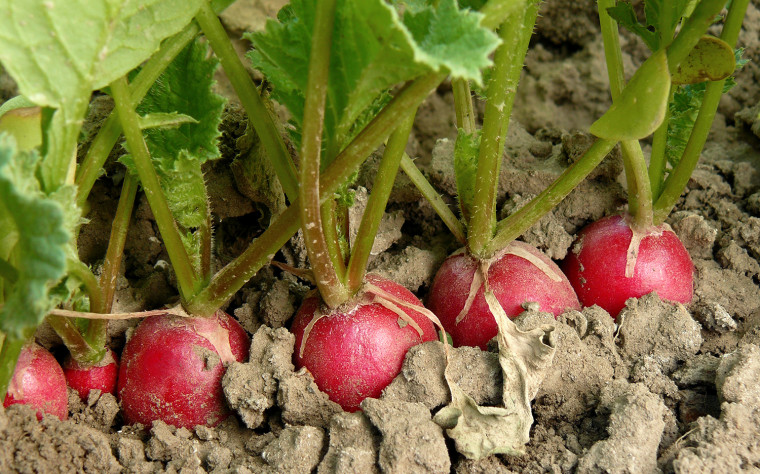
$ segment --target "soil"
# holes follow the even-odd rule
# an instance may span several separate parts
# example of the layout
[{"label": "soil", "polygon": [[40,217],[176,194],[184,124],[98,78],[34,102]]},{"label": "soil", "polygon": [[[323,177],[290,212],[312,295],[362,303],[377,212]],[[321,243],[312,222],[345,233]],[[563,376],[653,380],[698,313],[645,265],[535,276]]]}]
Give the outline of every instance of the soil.
[{"label": "soil", "polygon": [[[123,425],[116,398],[92,392],[86,403],[70,393],[70,419],[64,422],[49,416],[38,422],[32,409],[18,405],[0,411],[0,472],[452,472],[465,473],[552,472],[760,472],[760,104],[760,0],[752,1],[740,40],[750,61],[737,75],[737,85],[723,100],[700,164],[668,222],[690,251],[696,270],[694,301],[686,306],[661,301],[656,294],[630,300],[616,322],[598,306],[565,313],[557,319],[529,308],[515,321],[524,331],[551,323],[557,351],[532,405],[534,421],[523,455],[493,455],[479,461],[466,460],[431,417],[451,400],[444,378],[443,344],[430,341],[409,351],[401,373],[378,400],[367,399],[358,413],[345,413],[321,392],[307,371],[295,371],[292,360],[294,338],[285,328],[309,288],[292,276],[270,267],[262,269],[227,306],[253,338],[249,362],[230,364],[222,384],[233,415],[215,428],[178,429],[159,422],[150,428]],[[524,70],[501,172],[498,207],[504,216],[538,193],[592,143],[583,130],[610,105],[599,33],[594,17],[595,1],[547,1]],[[399,176],[370,268],[400,282],[423,299],[439,263],[458,245],[405,176]],[[230,176],[228,163],[244,166],[252,152],[238,140],[245,132],[245,114],[231,101],[222,139],[225,158],[208,170],[216,216],[218,265],[226,263],[260,232],[281,204],[275,197],[251,195],[246,183]],[[626,195],[619,152],[614,151],[593,175],[521,238],[556,259],[564,258],[576,232],[587,223],[624,209]],[[134,214],[114,311],[152,309],[176,300],[175,282],[150,211],[142,197]],[[445,83],[422,106],[408,151],[448,203],[456,204],[450,157],[455,133],[451,86]],[[480,405],[501,405],[502,377],[497,353],[471,348],[453,349],[449,376]],[[105,251],[120,175],[114,165],[95,187],[90,220],[79,239],[83,259],[97,268]],[[238,1],[239,11],[225,20],[233,36],[262,24],[255,12],[273,13],[281,1]],[[292,266],[306,267],[305,254],[297,236],[276,257]],[[623,34],[624,60],[630,72],[646,53],[640,42]],[[372,181],[371,165],[359,173],[355,215],[359,215]],[[120,351],[132,322],[111,325],[111,346]],[[43,326],[38,337],[48,348],[58,343]],[[13,94],[13,82],[1,77],[3,99]]]}]

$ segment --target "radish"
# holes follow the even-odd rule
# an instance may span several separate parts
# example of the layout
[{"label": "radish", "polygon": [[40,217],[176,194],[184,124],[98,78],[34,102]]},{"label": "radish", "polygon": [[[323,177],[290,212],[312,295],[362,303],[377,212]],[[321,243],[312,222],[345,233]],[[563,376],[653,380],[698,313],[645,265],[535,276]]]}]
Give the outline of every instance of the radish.
[{"label": "radish", "polygon": [[64,421],[68,416],[68,397],[65,378],[62,369],[54,357],[47,350],[35,343],[31,343],[23,347],[20,354],[3,403],[5,408],[13,404],[24,404],[29,405],[37,409],[37,419],[41,420],[44,413],[51,414]]},{"label": "radish", "polygon": [[79,395],[82,400],[86,400],[91,390],[99,390],[103,393],[110,393],[116,396],[116,390],[119,361],[118,356],[112,349],[107,349],[106,354],[100,363],[87,367],[80,364],[73,358],[69,356],[64,362],[63,366],[63,370],[68,386],[75,390]]},{"label": "radish", "polygon": [[599,305],[615,318],[623,308],[628,298],[639,297],[654,291],[664,300],[685,303],[691,302],[693,294],[693,266],[690,256],[679,239],[666,224],[651,227],[643,231],[634,230],[628,219],[618,215],[604,218],[587,226],[580,232],[574,245],[563,263],[563,267],[583,306]]},{"label": "radish", "polygon": [[295,334],[295,346],[294,363],[298,368],[306,367],[313,376],[318,387],[345,410],[352,412],[358,410],[361,401],[367,397],[378,398],[385,387],[399,374],[406,352],[415,345],[436,339],[436,332],[432,322],[419,311],[424,311],[421,302],[403,286],[376,275],[369,275],[365,278],[368,284],[356,299],[327,314],[321,314],[320,298],[316,295],[307,298],[299,310],[290,330]]},{"label": "radish", "polygon": [[124,348],[118,379],[118,395],[122,405],[125,421],[130,424],[140,423],[149,427],[156,419],[180,427],[191,428],[197,425],[215,426],[230,414],[225,402],[221,385],[221,379],[226,369],[225,364],[236,361],[242,362],[248,354],[250,339],[238,322],[222,311],[218,311],[214,316],[203,318],[182,317],[169,315],[147,317],[136,329]]},{"label": "radish", "polygon": [[[534,247],[519,241],[512,241],[501,254],[486,262],[488,285],[509,317],[517,317],[523,310],[523,303],[538,302],[540,310],[557,315],[568,309],[580,309],[580,303],[570,283],[555,263]],[[485,350],[489,340],[496,336],[498,328],[495,319],[484,298],[484,279],[477,260],[465,252],[459,252],[448,257],[437,273],[427,300],[428,306],[439,318],[444,328],[451,336],[454,346],[475,346]]]}]

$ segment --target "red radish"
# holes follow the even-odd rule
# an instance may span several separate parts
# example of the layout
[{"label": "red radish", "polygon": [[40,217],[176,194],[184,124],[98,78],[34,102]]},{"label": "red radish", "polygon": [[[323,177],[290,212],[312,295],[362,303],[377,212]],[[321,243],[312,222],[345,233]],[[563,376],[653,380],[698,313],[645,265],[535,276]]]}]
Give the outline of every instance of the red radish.
[{"label": "red radish", "polygon": [[628,298],[639,297],[654,291],[663,299],[675,302],[689,303],[693,295],[693,263],[682,243],[667,225],[660,225],[644,231],[634,232],[626,218],[618,215],[604,218],[582,229],[571,251],[563,263],[563,268],[584,306],[599,305],[615,318],[624,307]]},{"label": "red radish", "polygon": [[130,424],[140,423],[149,427],[157,419],[178,427],[192,428],[197,425],[215,426],[229,415],[222,390],[221,379],[226,369],[225,364],[236,361],[241,362],[247,357],[251,340],[239,323],[222,311],[218,311],[214,316],[206,318],[186,318],[169,315],[148,317],[138,326],[124,348],[118,379],[118,394],[122,405],[125,421]]},{"label": "red radish", "polygon": [[[524,311],[522,305],[527,302],[537,302],[540,310],[558,315],[568,309],[580,309],[580,303],[570,283],[555,263],[538,249],[522,242],[513,241],[501,253],[489,261],[479,263],[487,270],[488,286],[509,317],[514,318]],[[489,340],[496,336],[498,328],[484,296],[483,271],[478,271],[479,261],[463,251],[449,256],[436,274],[427,301],[429,309],[438,316],[445,330],[450,334],[454,346],[475,346],[485,350]]]},{"label": "red radish", "polygon": [[365,280],[368,284],[360,294],[358,303],[353,300],[332,313],[320,317],[320,300],[318,296],[311,296],[304,301],[296,316],[291,329],[295,336],[295,364],[298,368],[305,367],[310,371],[320,389],[347,411],[357,411],[361,401],[368,397],[378,398],[382,391],[399,373],[406,353],[412,347],[423,342],[436,340],[437,334],[432,322],[418,310],[425,311],[420,301],[403,286],[376,275],[368,275]]},{"label": "red radish", "polygon": [[31,343],[22,348],[3,405],[7,407],[13,404],[27,404],[37,409],[37,419],[41,420],[44,413],[51,414],[64,421],[68,416],[68,397],[65,378],[62,369],[52,354],[37,344]]},{"label": "red radish", "polygon": [[116,396],[116,390],[119,362],[118,357],[113,350],[107,349],[106,355],[100,363],[87,367],[81,365],[70,356],[64,361],[63,370],[68,386],[75,390],[79,395],[82,400],[86,400],[91,390],[99,390],[103,393],[110,393]]}]

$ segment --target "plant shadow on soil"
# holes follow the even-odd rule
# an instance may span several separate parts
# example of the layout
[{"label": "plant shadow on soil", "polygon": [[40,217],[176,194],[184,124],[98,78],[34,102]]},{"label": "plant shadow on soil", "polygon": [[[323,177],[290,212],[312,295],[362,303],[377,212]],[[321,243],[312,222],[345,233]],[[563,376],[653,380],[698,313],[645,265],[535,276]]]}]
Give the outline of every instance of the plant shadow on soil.
[{"label": "plant shadow on soil", "polygon": [[[266,267],[233,299],[228,308],[253,336],[250,361],[231,365],[224,379],[225,394],[235,414],[216,428],[177,429],[158,422],[150,430],[122,425],[115,397],[93,393],[86,403],[70,395],[71,420],[62,422],[49,416],[39,423],[31,409],[17,405],[0,411],[0,472],[26,471],[177,472],[567,472],[734,472],[760,468],[757,428],[760,422],[760,215],[760,65],[750,62],[737,76],[738,86],[724,98],[701,162],[668,222],[690,251],[696,270],[694,301],[688,306],[665,304],[655,294],[631,300],[616,323],[596,306],[554,317],[528,308],[515,322],[524,329],[555,323],[558,352],[533,404],[534,424],[523,456],[496,455],[477,462],[460,457],[430,415],[450,401],[443,377],[442,344],[432,341],[410,350],[401,373],[378,400],[368,400],[360,413],[346,414],[320,391],[306,371],[293,371],[293,337],[285,328],[308,289],[294,277]],[[595,2],[547,1],[521,83],[501,174],[499,212],[511,212],[545,187],[590,144],[590,137],[573,129],[586,127],[609,106],[599,31],[593,20]],[[423,297],[439,264],[457,245],[405,176],[399,176],[370,266]],[[586,223],[619,211],[625,200],[619,154],[613,152],[592,176],[521,238],[556,259],[565,257],[575,233]],[[149,210],[143,199],[135,210],[115,311],[150,309],[176,299],[175,283]],[[450,158],[455,134],[451,88],[445,84],[422,105],[408,150],[444,197],[454,204],[454,178]],[[233,258],[259,230],[269,203],[255,203],[243,194],[222,164],[209,171],[220,184],[211,190],[222,238],[217,242],[221,259]],[[496,353],[467,348],[453,350],[451,375],[479,404],[494,405],[501,403],[501,374]],[[89,223],[80,239],[84,260],[96,265],[107,244],[109,219],[115,207],[112,173],[99,184]],[[741,38],[747,58],[760,58],[760,1],[751,3]],[[225,161],[230,162],[244,115],[234,106],[229,106]],[[305,266],[305,253],[296,236],[276,257],[292,266]],[[627,71],[642,61],[642,46],[626,34],[622,37]],[[134,321],[111,326],[111,345],[119,350]],[[371,189],[371,166],[364,166],[357,185]],[[55,337],[43,326],[37,338],[47,346],[56,345]],[[551,14],[570,5],[575,13],[564,18]]]}]

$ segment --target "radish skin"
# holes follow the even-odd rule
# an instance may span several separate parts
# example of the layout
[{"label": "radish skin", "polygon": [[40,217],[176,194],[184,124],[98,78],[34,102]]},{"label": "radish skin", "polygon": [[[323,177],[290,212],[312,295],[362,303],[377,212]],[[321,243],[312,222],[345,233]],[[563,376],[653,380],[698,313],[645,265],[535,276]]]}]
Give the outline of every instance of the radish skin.
[{"label": "radish skin", "polygon": [[593,223],[581,230],[570,252],[563,263],[563,268],[584,306],[599,305],[615,319],[625,306],[627,299],[655,292],[664,300],[683,303],[691,302],[693,295],[693,263],[683,244],[666,224],[635,232],[625,217],[617,215],[604,218]]},{"label": "radish skin", "polygon": [[45,413],[53,415],[62,420],[68,419],[68,397],[65,378],[62,369],[52,354],[34,342],[25,346],[21,351],[3,404],[6,408],[14,404],[25,404],[37,409],[37,419],[41,420]]},{"label": "radish skin", "polygon": [[465,252],[455,253],[446,259],[436,275],[427,300],[428,307],[438,316],[446,332],[450,334],[454,346],[474,346],[485,350],[489,340],[496,336],[498,329],[494,318],[484,297],[484,275],[480,267],[487,268],[487,283],[508,316],[514,318],[524,311],[523,304],[530,302],[538,303],[540,310],[557,315],[567,310],[580,308],[580,303],[570,283],[555,263],[533,246],[514,240],[503,253],[489,262],[480,262]]},{"label": "radish skin", "polygon": [[365,280],[392,295],[405,305],[396,304],[415,324],[409,324],[395,312],[382,304],[372,295],[365,293],[359,302],[353,300],[329,314],[320,316],[320,300],[318,296],[311,296],[304,301],[295,318],[291,330],[295,335],[294,363],[298,368],[306,367],[313,376],[318,387],[346,411],[357,411],[362,400],[368,397],[378,398],[383,390],[399,373],[406,353],[412,347],[420,343],[437,339],[437,333],[430,319],[412,307],[422,307],[422,303],[404,287],[386,279],[373,275],[368,275]]},{"label": "radish skin", "polygon": [[63,370],[68,386],[75,390],[83,401],[87,399],[91,390],[100,390],[101,393],[109,393],[116,396],[116,391],[119,362],[118,356],[112,349],[107,349],[106,354],[101,362],[95,365],[87,367],[82,366],[76,362],[73,358],[68,357],[63,364]]},{"label": "radish skin", "polygon": [[123,352],[118,381],[118,392],[125,420],[128,424],[140,423],[150,427],[154,421],[160,420],[178,427],[191,428],[198,425],[215,426],[229,415],[222,389],[221,382],[227,364],[235,361],[242,362],[248,355],[250,339],[239,323],[222,311],[218,311],[215,315],[207,318],[190,318],[166,315],[149,317],[143,320],[127,343]]}]

